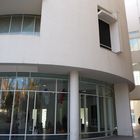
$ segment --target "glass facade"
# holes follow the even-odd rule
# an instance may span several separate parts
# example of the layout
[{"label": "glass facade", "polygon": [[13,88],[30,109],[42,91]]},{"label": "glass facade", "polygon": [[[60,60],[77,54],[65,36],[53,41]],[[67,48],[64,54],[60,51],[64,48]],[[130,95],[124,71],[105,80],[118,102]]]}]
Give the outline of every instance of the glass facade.
[{"label": "glass facade", "polygon": [[0,34],[14,34],[18,33],[23,34],[36,34],[40,32],[40,16],[36,15],[7,15],[3,16],[0,16]]},{"label": "glass facade", "polygon": [[43,77],[34,77],[26,75],[17,72],[15,76],[14,73],[10,75],[12,76],[2,75],[0,81],[1,88],[0,93],[0,124],[1,122],[0,129],[0,139],[7,140],[23,140],[27,139],[42,140],[55,140],[57,139],[66,140],[68,136],[68,93],[69,95],[68,88],[68,82],[67,78],[63,78]]},{"label": "glass facade", "polygon": [[[26,140],[30,139],[35,140],[69,140],[69,91],[69,81],[67,76],[53,75],[49,75],[41,73],[0,73],[0,135],[0,139],[5,140]],[[79,120],[81,123],[81,139],[86,138],[99,137],[111,135],[113,131],[114,125],[114,113],[113,90],[110,85],[102,84],[94,82],[89,82],[80,80],[79,98],[80,100],[80,116]]]},{"label": "glass facade", "polygon": [[114,99],[113,90],[111,86],[98,84],[94,82],[81,81],[80,84],[80,97],[81,104],[80,113],[81,131],[81,139],[96,137],[101,137],[105,136],[112,135],[115,124],[114,114]]}]

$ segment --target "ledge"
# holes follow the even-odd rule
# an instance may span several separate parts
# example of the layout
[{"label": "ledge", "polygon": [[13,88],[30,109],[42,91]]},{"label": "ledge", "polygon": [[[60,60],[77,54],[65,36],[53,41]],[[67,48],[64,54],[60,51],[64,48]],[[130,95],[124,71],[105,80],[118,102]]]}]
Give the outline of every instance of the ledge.
[{"label": "ledge", "polygon": [[100,10],[98,13],[98,15],[99,19],[100,19],[108,23],[108,24],[112,24],[112,23],[116,22],[117,18],[116,19],[115,15],[109,13],[103,10]]}]

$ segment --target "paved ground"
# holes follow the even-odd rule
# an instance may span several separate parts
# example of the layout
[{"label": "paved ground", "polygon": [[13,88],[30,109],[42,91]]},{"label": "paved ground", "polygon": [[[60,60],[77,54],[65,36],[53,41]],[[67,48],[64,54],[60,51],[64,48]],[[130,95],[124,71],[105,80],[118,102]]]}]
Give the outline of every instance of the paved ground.
[{"label": "paved ground", "polygon": [[140,126],[136,126],[138,127],[134,127],[134,136],[132,137],[119,136],[115,136],[106,138],[99,139],[102,140],[140,140]]}]

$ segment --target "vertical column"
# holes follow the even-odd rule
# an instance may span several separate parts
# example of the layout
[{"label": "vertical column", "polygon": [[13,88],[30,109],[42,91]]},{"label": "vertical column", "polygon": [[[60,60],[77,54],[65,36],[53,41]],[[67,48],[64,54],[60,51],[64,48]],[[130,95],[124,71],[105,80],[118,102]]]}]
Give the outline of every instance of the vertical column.
[{"label": "vertical column", "polygon": [[70,74],[70,140],[79,140],[79,131],[80,133],[79,126],[79,117],[80,119],[79,114],[79,75],[77,71],[72,71]]},{"label": "vertical column", "polygon": [[129,92],[128,85],[126,84],[120,83],[122,84],[118,84],[114,85],[115,93],[115,101],[116,107],[117,123],[118,131],[118,135],[131,136],[133,135],[133,133],[131,119],[130,105],[129,96]]}]

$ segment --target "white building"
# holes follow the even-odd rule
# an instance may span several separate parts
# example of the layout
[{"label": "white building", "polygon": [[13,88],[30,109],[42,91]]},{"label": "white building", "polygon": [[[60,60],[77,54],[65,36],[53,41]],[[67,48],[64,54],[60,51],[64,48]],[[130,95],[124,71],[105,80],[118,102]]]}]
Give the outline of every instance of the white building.
[{"label": "white building", "polygon": [[131,102],[131,106],[132,112],[133,122],[134,124],[138,124],[138,118],[140,115],[140,110],[139,112],[140,104],[140,71],[140,38],[140,1],[138,0],[132,0],[134,1],[129,0],[125,0],[126,13],[127,17],[128,27],[130,42],[130,43],[132,58],[133,71],[135,82],[136,88],[132,92],[130,95]]},{"label": "white building", "polygon": [[119,135],[123,135],[132,136],[132,131],[129,101],[129,92],[133,90],[134,86],[132,72],[130,52],[128,38],[127,26],[125,16],[124,0],[120,0],[56,0],[5,0],[0,2],[0,88],[0,139],[5,140],[27,140],[31,139],[44,140],[75,140],[109,136],[113,134],[114,127],[117,126]]}]

